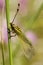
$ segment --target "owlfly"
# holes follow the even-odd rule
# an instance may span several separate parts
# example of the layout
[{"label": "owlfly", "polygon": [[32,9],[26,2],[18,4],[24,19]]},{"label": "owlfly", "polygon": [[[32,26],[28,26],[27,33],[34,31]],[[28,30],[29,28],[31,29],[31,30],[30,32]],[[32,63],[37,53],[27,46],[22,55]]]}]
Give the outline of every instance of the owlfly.
[{"label": "owlfly", "polygon": [[[24,33],[23,33],[19,27],[14,24],[13,23],[15,19],[17,14],[19,11],[20,4],[18,4],[18,7],[15,15],[12,22],[10,24],[11,30],[10,32],[10,29],[8,29],[8,33],[10,33],[12,31],[13,34],[14,32],[16,36],[17,35],[24,43],[23,50],[24,48],[24,55],[28,58],[29,58],[34,55],[34,49],[31,43],[26,37]],[[12,37],[14,36],[9,36]],[[26,45],[25,46],[25,44],[26,44]]]}]

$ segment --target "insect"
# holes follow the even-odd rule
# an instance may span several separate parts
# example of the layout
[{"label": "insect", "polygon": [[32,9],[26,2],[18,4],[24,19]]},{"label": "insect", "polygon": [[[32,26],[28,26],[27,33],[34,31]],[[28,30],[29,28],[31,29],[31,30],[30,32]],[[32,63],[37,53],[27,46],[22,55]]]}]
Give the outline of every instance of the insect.
[{"label": "insect", "polygon": [[[26,54],[27,58],[30,52],[30,55],[34,53],[33,50],[34,50],[32,44],[31,43],[26,37],[19,27],[14,24],[13,23],[15,19],[17,14],[19,11],[20,4],[18,4],[17,12],[16,13],[14,17],[12,22],[10,24],[11,28],[11,31],[10,30],[10,29],[8,29],[8,33],[9,33],[12,31],[12,33],[15,33],[15,37],[17,34],[18,37],[28,45],[31,47],[24,49],[25,53],[26,51],[25,56]],[[14,36],[9,36],[12,37]],[[28,52],[29,52],[29,53],[28,54]]]}]

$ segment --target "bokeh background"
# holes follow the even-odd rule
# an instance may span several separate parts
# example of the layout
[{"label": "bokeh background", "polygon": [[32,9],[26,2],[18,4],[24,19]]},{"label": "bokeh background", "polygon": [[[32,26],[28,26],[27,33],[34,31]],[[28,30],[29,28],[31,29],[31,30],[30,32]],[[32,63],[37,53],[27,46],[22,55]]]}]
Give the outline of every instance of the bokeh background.
[{"label": "bokeh background", "polygon": [[[12,38],[11,39],[12,48],[11,46],[12,51],[13,63],[13,65],[27,65],[25,64],[30,65],[43,65],[43,0],[9,0],[9,4],[10,8],[9,6],[10,12],[10,23],[12,21],[17,9],[18,3],[20,3],[19,13],[18,13],[16,18],[14,22],[15,24],[19,26],[28,39],[29,40],[30,40],[35,50],[35,55],[30,59],[29,59],[24,55],[22,46],[23,46],[21,41],[20,40],[17,36]],[[4,45],[3,43],[4,47],[4,51],[5,59],[5,64],[8,65],[9,65],[8,49],[8,45],[7,42],[8,44],[7,30],[6,18],[5,11],[5,0],[0,0],[0,65],[2,65],[2,60],[1,45],[1,38],[2,38]]]}]

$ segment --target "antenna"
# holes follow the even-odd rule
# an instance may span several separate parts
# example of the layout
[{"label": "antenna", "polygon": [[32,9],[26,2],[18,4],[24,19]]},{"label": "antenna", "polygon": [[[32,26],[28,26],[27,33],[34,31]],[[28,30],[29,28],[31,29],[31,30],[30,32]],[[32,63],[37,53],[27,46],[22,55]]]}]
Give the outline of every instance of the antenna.
[{"label": "antenna", "polygon": [[13,23],[19,11],[20,3],[18,3],[18,7],[15,15],[11,23]]}]

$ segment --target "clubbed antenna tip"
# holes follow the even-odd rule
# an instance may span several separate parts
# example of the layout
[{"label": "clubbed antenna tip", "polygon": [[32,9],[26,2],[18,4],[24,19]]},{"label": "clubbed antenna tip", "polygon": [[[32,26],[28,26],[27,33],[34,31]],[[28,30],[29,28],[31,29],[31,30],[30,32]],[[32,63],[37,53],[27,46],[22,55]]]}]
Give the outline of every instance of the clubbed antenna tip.
[{"label": "clubbed antenna tip", "polygon": [[20,3],[18,3],[18,6],[20,6]]},{"label": "clubbed antenna tip", "polygon": [[17,13],[19,10],[20,3],[18,3]]},{"label": "clubbed antenna tip", "polygon": [[17,9],[17,13],[19,10],[20,9]]},{"label": "clubbed antenna tip", "polygon": [[19,12],[19,9],[20,3],[18,3],[18,7],[15,15],[12,21],[12,23],[13,23],[16,17],[18,12]]}]

